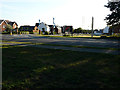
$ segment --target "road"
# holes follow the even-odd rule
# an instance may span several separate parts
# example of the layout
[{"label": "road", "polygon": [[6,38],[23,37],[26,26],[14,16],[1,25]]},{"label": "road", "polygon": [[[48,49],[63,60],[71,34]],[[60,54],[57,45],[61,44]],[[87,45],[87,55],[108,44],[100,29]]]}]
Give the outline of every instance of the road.
[{"label": "road", "polygon": [[67,45],[72,45],[83,46],[96,47],[100,47],[107,48],[105,47],[110,48],[120,48],[120,40],[116,40],[104,39],[96,39],[80,38],[69,38],[51,37],[40,36],[30,35],[2,35],[2,40],[12,41],[27,42],[39,43],[52,44]]}]

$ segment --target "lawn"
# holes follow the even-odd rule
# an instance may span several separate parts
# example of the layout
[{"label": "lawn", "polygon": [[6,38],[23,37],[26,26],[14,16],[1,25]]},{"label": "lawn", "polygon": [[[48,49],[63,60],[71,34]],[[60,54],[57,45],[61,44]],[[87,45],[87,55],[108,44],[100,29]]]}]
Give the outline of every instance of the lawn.
[{"label": "lawn", "polygon": [[34,90],[42,88],[120,88],[119,67],[120,69],[120,55],[101,54],[95,53],[87,53],[71,51],[63,50],[46,49],[33,47],[29,47],[13,46],[3,45],[2,54],[2,70],[3,78],[2,76],[3,84],[3,89],[8,89],[15,90],[25,89],[27,90],[34,89]]}]

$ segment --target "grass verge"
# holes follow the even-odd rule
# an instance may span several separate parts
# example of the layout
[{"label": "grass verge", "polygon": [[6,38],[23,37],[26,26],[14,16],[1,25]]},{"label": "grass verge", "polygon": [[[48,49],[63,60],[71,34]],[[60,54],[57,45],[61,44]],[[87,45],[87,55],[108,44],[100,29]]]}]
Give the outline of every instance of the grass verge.
[{"label": "grass verge", "polygon": [[[31,89],[50,88],[119,88],[120,82],[119,74],[120,62],[120,56],[118,55],[101,54],[95,53],[90,53],[70,51],[47,49],[31,47],[11,46],[7,45],[3,45],[3,47],[2,52],[3,50],[2,56],[3,60],[2,61],[2,72],[3,76],[2,80],[3,80],[2,86],[3,84],[3,89],[9,89],[13,90],[24,89],[28,90]],[[3,48],[6,47],[8,48]]]}]

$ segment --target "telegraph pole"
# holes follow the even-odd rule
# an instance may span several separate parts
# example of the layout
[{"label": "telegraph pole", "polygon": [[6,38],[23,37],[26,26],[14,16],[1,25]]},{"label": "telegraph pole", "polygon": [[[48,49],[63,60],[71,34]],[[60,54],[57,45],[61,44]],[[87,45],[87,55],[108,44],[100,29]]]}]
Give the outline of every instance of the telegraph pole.
[{"label": "telegraph pole", "polygon": [[92,17],[92,30],[91,37],[93,37],[93,31],[94,21],[94,17]]},{"label": "telegraph pole", "polygon": [[53,16],[53,35],[55,32],[55,18]]},{"label": "telegraph pole", "polygon": [[[39,29],[39,34],[41,34],[41,31]],[[40,25],[40,18],[39,20],[39,27]]]}]

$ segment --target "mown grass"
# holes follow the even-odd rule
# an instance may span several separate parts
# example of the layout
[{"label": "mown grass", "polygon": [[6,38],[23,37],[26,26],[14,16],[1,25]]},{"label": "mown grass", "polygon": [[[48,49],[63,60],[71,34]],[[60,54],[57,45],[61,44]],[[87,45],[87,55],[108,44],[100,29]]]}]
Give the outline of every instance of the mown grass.
[{"label": "mown grass", "polygon": [[118,55],[101,54],[95,53],[87,53],[71,51],[61,50],[46,49],[33,47],[29,47],[13,46],[3,45],[2,62],[2,67],[3,81],[2,86],[3,84],[3,89],[20,90],[20,89],[25,90],[30,90],[34,89],[34,90],[42,88],[119,88],[120,82],[119,74],[120,62],[120,56]]},{"label": "mown grass", "polygon": [[59,37],[64,38],[64,37],[68,38],[100,38],[102,36],[95,36],[95,35],[92,37],[91,36],[90,34],[77,35],[68,35],[64,36],[60,35],[62,36],[58,35],[41,35],[37,34],[36,36],[40,36],[53,37]]}]

